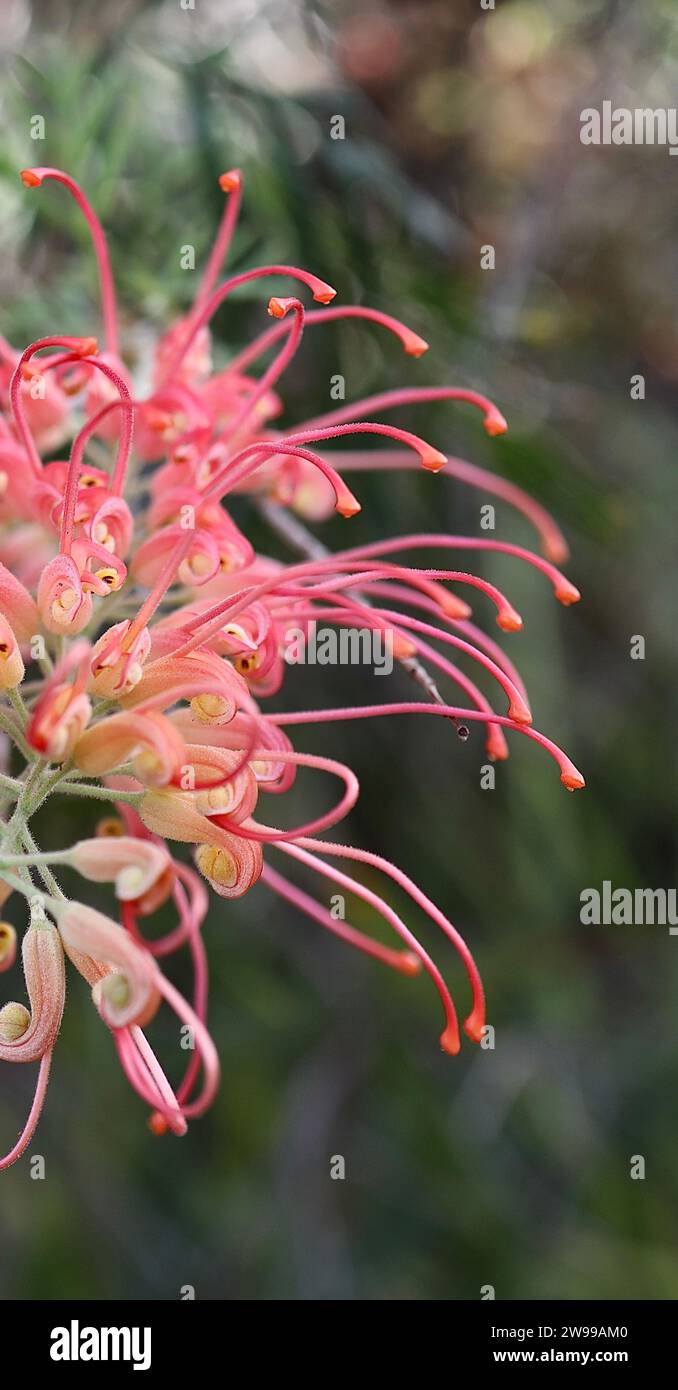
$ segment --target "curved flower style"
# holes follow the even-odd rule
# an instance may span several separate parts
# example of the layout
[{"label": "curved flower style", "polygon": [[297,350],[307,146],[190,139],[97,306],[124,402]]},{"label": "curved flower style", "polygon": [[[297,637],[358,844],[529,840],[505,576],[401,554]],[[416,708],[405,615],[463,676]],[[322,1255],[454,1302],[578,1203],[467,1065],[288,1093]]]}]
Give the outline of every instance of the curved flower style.
[{"label": "curved flower style", "polygon": [[[359,795],[358,780],[343,762],[297,750],[286,731],[297,725],[410,714],[441,716],[466,739],[471,722],[482,724],[489,758],[508,757],[507,732],[525,735],[553,758],[568,791],[585,785],[568,756],[534,728],[525,686],[503,648],[472,621],[471,600],[489,601],[502,631],[518,632],[523,621],[506,596],[482,577],[450,566],[449,551],[506,553],[538,570],[566,606],[580,597],[558,568],[568,551],[554,521],[518,487],[453,457],[408,430],[373,418],[381,411],[418,401],[455,400],[476,408],[490,437],[505,432],[506,422],[494,404],[475,391],[446,386],[387,391],[289,428],[276,428],[280,383],[307,330],[349,317],[393,334],[410,357],[421,357],[428,344],[394,316],[362,306],[335,306],[333,287],[304,269],[286,265],[261,266],[218,282],[238,215],[243,180],[236,169],[223,174],[224,214],[192,307],[156,343],[149,396],[138,395],[119,346],[115,292],[105,236],[95,212],[74,180],[57,169],[37,168],[21,174],[27,189],[56,181],[75,199],[88,224],[99,269],[104,338],[49,335],[18,351],[0,340],[0,730],[5,754],[11,740],[24,770],[0,776],[5,811],[0,852],[0,902],[24,896],[31,912],[21,951],[28,1001],[0,1008],[0,1058],[40,1064],[35,1098],[23,1131],[0,1165],[9,1167],[28,1146],[42,1107],[65,998],[65,955],[91,988],[92,1001],[132,1086],[150,1109],[151,1131],[179,1133],[214,1100],[220,1065],[207,1025],[207,960],[201,932],[210,888],[221,898],[237,899],[261,879],[268,889],[345,942],[406,976],[428,973],[443,1006],[442,1049],[454,1055],[461,1045],[456,1010],[440,969],[387,899],[334,862],[362,864],[393,883],[447,936],[464,964],[471,996],[464,1031],[477,1044],[486,1025],[482,983],[469,949],[444,912],[404,873],[378,854],[320,836],[342,823]],[[404,535],[329,554],[300,519],[351,518],[361,506],[344,475],[407,466],[441,473],[510,502],[530,520],[540,539],[543,557],[507,542],[435,533]],[[275,713],[265,703],[281,688],[293,649],[311,642],[320,618],[339,632],[357,629],[384,643],[417,685],[418,698],[355,707]],[[272,275],[299,292],[267,301],[273,324],[225,366],[213,367],[209,323],[231,292]],[[48,797],[65,794],[112,802],[117,813],[96,824],[91,837],[59,851],[39,852],[29,821]],[[269,861],[277,855],[365,901],[398,939],[388,947],[340,919]],[[334,779],[338,788],[325,811],[287,830],[259,817],[259,797],[286,795],[300,771]],[[165,1003],[192,1038],[191,1057],[182,1079],[170,1084],[143,1031]],[[257,501],[266,520],[297,554],[287,564],[256,553],[229,510],[244,491]],[[92,883],[110,885],[112,916],[65,896],[52,870],[62,864]],[[189,950],[195,972],[192,1002],[183,998],[157,962],[180,948]],[[457,661],[457,653],[491,677],[506,712],[499,712]],[[164,937],[143,933],[144,920],[171,902],[177,923]],[[14,926],[0,923],[0,972],[11,970],[17,950]],[[359,453],[352,447],[354,434],[384,440],[388,447]],[[439,691],[438,677],[461,689],[467,703],[455,704]],[[437,551],[433,567],[414,564],[408,551]],[[250,369],[268,354],[268,364],[258,377]]]}]

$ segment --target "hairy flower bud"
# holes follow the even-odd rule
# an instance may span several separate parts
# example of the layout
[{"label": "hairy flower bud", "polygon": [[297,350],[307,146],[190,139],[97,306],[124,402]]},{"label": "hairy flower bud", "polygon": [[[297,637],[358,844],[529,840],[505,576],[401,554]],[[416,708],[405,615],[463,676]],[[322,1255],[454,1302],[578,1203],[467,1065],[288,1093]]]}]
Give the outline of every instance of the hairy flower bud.
[{"label": "hairy flower bud", "polygon": [[224,840],[218,844],[203,844],[198,846],[195,852],[195,861],[198,868],[219,895],[228,898],[236,898],[245,894],[259,879],[263,866],[263,857],[260,845],[222,831]]},{"label": "hairy flower bud", "polygon": [[14,1043],[25,1034],[31,1022],[31,1014],[24,1004],[10,1002],[0,1009],[0,1040],[9,1043]]},{"label": "hairy flower bud", "polygon": [[94,1001],[102,1017],[109,1027],[119,1028],[147,1022],[157,1010],[160,998],[157,986],[157,966],[148,951],[136,944],[123,928],[100,912],[79,902],[73,901],[65,905],[58,904],[54,909],[64,947],[76,967],[92,986]]},{"label": "hairy flower bud", "polygon": [[[30,926],[24,936],[22,946],[22,961],[30,1007],[29,1020],[25,1019],[26,1008],[13,1002],[6,1007],[3,1039],[0,1043],[0,1058],[7,1061],[30,1062],[38,1060],[53,1047],[60,1028],[65,996],[64,956],[58,930],[45,920],[36,925]],[[18,1030],[22,1022],[27,1025]],[[14,1031],[15,1037],[9,1036]]]},{"label": "hairy flower bud", "polygon": [[133,901],[147,894],[169,867],[171,860],[166,849],[148,839],[139,839],[125,834],[81,841],[75,844],[70,852],[70,861],[79,873],[94,882],[114,882],[116,895],[122,901]]}]

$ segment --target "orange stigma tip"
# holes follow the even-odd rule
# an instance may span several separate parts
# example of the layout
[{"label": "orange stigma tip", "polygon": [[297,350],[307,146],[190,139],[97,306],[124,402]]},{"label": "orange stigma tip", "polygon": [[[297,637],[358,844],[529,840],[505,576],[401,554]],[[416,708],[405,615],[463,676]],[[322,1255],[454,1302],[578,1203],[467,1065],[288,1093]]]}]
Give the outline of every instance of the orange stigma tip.
[{"label": "orange stigma tip", "polygon": [[234,169],[221,174],[218,180],[220,188],[225,192],[233,192],[241,187],[242,179],[241,173],[239,169]]},{"label": "orange stigma tip", "polygon": [[404,344],[405,352],[409,355],[417,358],[423,355],[429,348],[429,344],[422,338],[415,334],[408,334]]},{"label": "orange stigma tip", "polygon": [[159,1112],[154,1112],[149,1118],[147,1123],[150,1130],[156,1137],[160,1137],[167,1133],[168,1125],[165,1117]]},{"label": "orange stigma tip", "polygon": [[396,660],[409,660],[416,656],[417,649],[415,645],[407,639],[402,636],[395,636],[393,639],[393,655]]},{"label": "orange stigma tip", "polygon": [[476,1018],[472,1013],[465,1021],[463,1025],[466,1036],[474,1043],[479,1044],[482,1040],[484,1024],[484,1019],[480,1018]]},{"label": "orange stigma tip", "polygon": [[447,456],[438,450],[431,448],[422,451],[420,455],[422,466],[429,471],[438,472],[447,462]]},{"label": "orange stigma tip", "polygon": [[584,788],[586,784],[582,775],[575,769],[570,772],[563,772],[561,775],[561,781],[568,791],[573,792]]},{"label": "orange stigma tip", "polygon": [[510,718],[515,722],[524,725],[530,725],[532,722],[532,714],[528,707],[523,703],[519,704],[511,703],[508,712]]},{"label": "orange stigma tip", "polygon": [[469,618],[472,614],[472,609],[466,602],[455,595],[445,594],[440,603],[442,611],[450,618],[463,620]]},{"label": "orange stigma tip", "polygon": [[557,600],[563,605],[568,606],[576,603],[580,601],[581,595],[579,590],[573,585],[568,583],[559,587],[555,592]]},{"label": "orange stigma tip", "polygon": [[507,760],[510,755],[508,747],[505,741],[501,744],[496,743],[487,745],[487,754],[492,762],[499,762]]},{"label": "orange stigma tip", "polygon": [[458,1029],[450,1026],[440,1035],[440,1045],[442,1050],[449,1055],[458,1055],[461,1047]]},{"label": "orange stigma tip", "polygon": [[362,509],[361,504],[354,500],[341,503],[337,503],[335,509],[342,517],[349,518],[359,513]]},{"label": "orange stigma tip", "polygon": [[42,181],[40,177],[34,173],[32,169],[25,169],[20,172],[21,180],[26,187],[39,187]]},{"label": "orange stigma tip", "polygon": [[570,556],[570,552],[566,543],[562,540],[549,539],[542,542],[542,553],[546,559],[550,561],[553,565],[561,566],[566,563]]},{"label": "orange stigma tip", "polygon": [[493,410],[486,415],[484,421],[484,427],[488,436],[497,436],[506,433],[509,428],[507,422],[501,413],[497,410]]},{"label": "orange stigma tip", "polygon": [[91,356],[97,354],[98,350],[98,340],[93,337],[82,339],[79,344],[74,350],[81,356]]},{"label": "orange stigma tip", "polygon": [[279,319],[284,317],[289,307],[289,302],[273,296],[269,301],[268,306],[268,314]]},{"label": "orange stigma tip", "polygon": [[421,970],[421,961],[413,952],[403,951],[400,956],[399,967],[400,971],[407,976],[415,976],[419,974]]},{"label": "orange stigma tip", "polygon": [[522,630],[523,624],[522,619],[518,613],[511,609],[500,611],[496,620],[498,625],[503,631],[510,632],[516,632]]},{"label": "orange stigma tip", "polygon": [[336,296],[336,291],[331,286],[322,284],[313,292],[313,298],[315,301],[325,305],[329,304]]}]

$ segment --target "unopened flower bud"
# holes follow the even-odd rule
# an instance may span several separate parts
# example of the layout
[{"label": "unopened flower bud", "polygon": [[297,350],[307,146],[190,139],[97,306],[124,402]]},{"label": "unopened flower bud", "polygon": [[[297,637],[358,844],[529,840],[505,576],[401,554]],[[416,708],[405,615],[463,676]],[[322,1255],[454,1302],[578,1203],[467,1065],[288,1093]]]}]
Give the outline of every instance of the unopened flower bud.
[{"label": "unopened flower bud", "polygon": [[53,1046],[60,1027],[65,995],[64,957],[58,930],[45,919],[39,924],[32,924],[24,935],[22,945],[22,959],[30,1010],[15,1002],[8,1003],[0,1013],[0,1057],[5,1061],[31,1062],[42,1058]]},{"label": "unopened flower bud", "polygon": [[206,693],[195,697],[191,700],[191,711],[198,721],[208,724],[218,724],[224,722],[232,717],[233,709],[232,702],[227,698],[217,694]]},{"label": "unopened flower bud", "polygon": [[27,1030],[31,1021],[31,1015],[29,1011],[23,1004],[15,1002],[8,1002],[0,1011],[0,1040],[9,1043],[15,1043]]}]

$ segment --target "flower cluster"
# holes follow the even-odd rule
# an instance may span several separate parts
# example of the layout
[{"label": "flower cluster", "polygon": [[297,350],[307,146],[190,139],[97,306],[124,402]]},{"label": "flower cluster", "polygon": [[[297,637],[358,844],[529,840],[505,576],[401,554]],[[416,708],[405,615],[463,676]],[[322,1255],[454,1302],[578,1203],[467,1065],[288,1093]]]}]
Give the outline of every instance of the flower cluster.
[{"label": "flower cluster", "polygon": [[[437,990],[445,1017],[440,1046],[453,1055],[461,1044],[455,1007],[437,965],[389,902],[334,862],[351,861],[393,881],[453,943],[467,972],[472,1002],[463,1029],[477,1043],[484,1029],[484,991],[470,951],[448,918],[407,875],[373,852],[323,838],[353,807],[360,787],[352,770],[336,759],[297,751],[286,731],[296,725],[420,713],[443,717],[464,737],[472,720],[483,724],[489,758],[507,757],[506,730],[523,733],[554,758],[568,790],[584,781],[562,750],[533,728],[525,686],[501,647],[472,622],[467,598],[476,592],[493,604],[500,629],[518,631],[522,619],[499,589],[472,573],[440,565],[424,569],[401,558],[409,550],[494,550],[514,555],[543,573],[564,605],[580,597],[558,568],[567,551],[555,523],[521,489],[438,450],[409,430],[373,421],[374,414],[415,401],[459,400],[478,408],[490,436],[507,428],[497,407],[473,391],[447,387],[391,391],[338,408],[294,428],[275,428],[282,406],[277,387],[305,332],[339,318],[361,319],[396,336],[408,356],[419,357],[428,345],[396,318],[362,306],[335,306],[332,286],[295,265],[267,265],[219,281],[242,198],[240,171],[223,174],[224,214],[192,307],[156,343],[149,394],[136,391],[119,347],[115,295],[106,240],[97,216],[74,180],[56,168],[35,168],[21,173],[28,189],[55,180],[76,200],[89,226],[99,271],[105,339],[49,335],[18,351],[0,342],[0,736],[3,746],[0,899],[24,897],[28,923],[20,950],[29,1005],[10,1001],[0,1011],[0,1056],[7,1061],[40,1063],[35,1098],[22,1134],[0,1164],[8,1167],[26,1149],[40,1114],[65,1000],[65,955],[90,987],[94,1007],[111,1035],[127,1079],[149,1108],[152,1131],[179,1133],[210,1104],[218,1087],[219,1058],[207,1028],[207,962],[201,930],[211,889],[224,899],[240,898],[260,879],[298,910],[354,947],[408,976],[425,970]],[[337,512],[348,519],[361,508],[344,474],[410,467],[441,472],[507,500],[523,512],[539,533],[543,556],[494,539],[434,534],[405,535],[329,554],[303,524]],[[338,628],[350,624],[389,636],[395,659],[417,682],[416,700],[279,714],[263,706],[283,685],[289,624],[305,632],[320,617]],[[225,366],[213,366],[209,320],[238,286],[274,275],[323,306],[310,310],[296,295],[268,299],[273,324]],[[47,798],[64,795],[109,802],[109,816],[93,823],[91,837],[62,850],[41,853],[29,824]],[[396,935],[391,948],[359,931],[269,863],[270,850],[366,901]],[[331,809],[290,830],[258,818],[259,797],[286,795],[301,768],[332,776],[341,788]],[[143,1031],[162,1004],[172,1009],[192,1042],[183,1078],[171,1085]],[[287,565],[256,553],[231,514],[231,499],[245,491],[297,554]],[[91,883],[111,884],[111,916],[64,894],[53,871],[66,864]],[[190,951],[194,974],[192,999],[182,998],[158,962],[181,947]],[[496,682],[508,708],[500,714],[452,658],[458,652],[480,665]],[[385,437],[389,449],[331,451],[331,444],[353,435]],[[177,924],[161,938],[143,926],[163,905],[172,904]],[[15,929],[1,923],[0,971],[11,968],[16,952]],[[432,670],[461,688],[467,705],[452,705],[440,694]],[[169,847],[192,846],[192,863]]]}]

